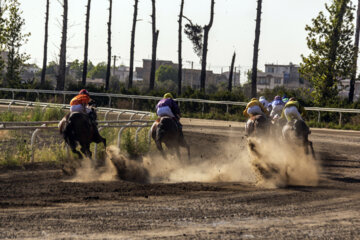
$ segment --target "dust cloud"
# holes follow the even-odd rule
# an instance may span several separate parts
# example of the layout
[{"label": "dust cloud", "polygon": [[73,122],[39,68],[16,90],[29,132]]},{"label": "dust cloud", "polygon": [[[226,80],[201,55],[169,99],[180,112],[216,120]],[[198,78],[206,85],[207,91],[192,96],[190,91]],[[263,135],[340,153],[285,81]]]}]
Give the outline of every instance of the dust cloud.
[{"label": "dust cloud", "polygon": [[86,182],[107,181],[113,181],[117,179],[117,170],[113,162],[108,158],[105,159],[104,165],[100,167],[96,167],[94,162],[90,159],[87,158],[82,161],[80,166],[75,169],[75,175],[70,179],[66,181],[69,182]]},{"label": "dust cloud", "polygon": [[[191,160],[187,159],[186,154],[182,154],[182,158],[178,159],[175,154],[170,154],[164,159],[160,153],[156,152],[148,155],[139,160],[132,160],[123,155],[117,147],[113,146],[108,147],[107,152],[107,156],[104,166],[98,168],[94,168],[90,160],[83,161],[81,167],[77,168],[75,176],[70,180],[76,182],[111,181],[118,179],[141,183],[166,183],[189,182],[238,182],[255,184],[260,187],[269,188],[285,187],[289,185],[316,186],[319,180],[319,167],[316,160],[310,155],[306,155],[303,148],[263,139],[248,139],[246,143],[240,139],[229,139],[228,142],[223,142],[217,148],[211,147],[208,149],[196,149],[193,145]],[[206,157],[202,153],[209,152]]]},{"label": "dust cloud", "polygon": [[291,143],[293,144],[288,144],[280,140],[276,141],[267,139],[253,139],[249,138],[247,143],[251,163],[253,167],[256,178],[257,185],[260,186],[269,188],[284,187],[289,185],[308,186],[317,186],[319,179],[319,173],[320,167],[318,163],[311,154],[306,154],[304,148],[299,144]]}]

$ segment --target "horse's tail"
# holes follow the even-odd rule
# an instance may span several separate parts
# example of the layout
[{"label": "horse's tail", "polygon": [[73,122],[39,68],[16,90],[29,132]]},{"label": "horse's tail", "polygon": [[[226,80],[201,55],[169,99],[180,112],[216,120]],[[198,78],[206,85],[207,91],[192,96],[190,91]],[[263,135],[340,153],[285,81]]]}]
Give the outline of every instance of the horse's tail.
[{"label": "horse's tail", "polygon": [[160,122],[157,127],[156,132],[156,137],[155,141],[160,142],[161,140],[164,136],[166,132],[164,121],[160,121]]}]

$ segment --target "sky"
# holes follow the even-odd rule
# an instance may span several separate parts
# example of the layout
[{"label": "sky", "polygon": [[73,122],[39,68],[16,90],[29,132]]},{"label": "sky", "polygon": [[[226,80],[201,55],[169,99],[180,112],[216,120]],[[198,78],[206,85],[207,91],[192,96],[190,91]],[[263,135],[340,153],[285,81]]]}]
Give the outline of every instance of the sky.
[{"label": "sky", "polygon": [[[325,4],[331,0],[263,0],[261,30],[259,50],[258,68],[264,70],[264,65],[268,63],[281,64],[299,64],[301,60],[301,54],[308,55],[309,51],[306,44],[306,35],[305,26],[311,23],[311,19],[316,17],[320,11],[324,11]],[[232,56],[236,52],[235,66],[243,73],[252,67],[257,0],[216,0],[213,26],[210,31],[207,63],[207,68],[215,72],[228,71]],[[180,0],[156,0],[157,27],[160,32],[158,42],[157,58],[161,60],[170,60],[177,63],[178,53],[178,17],[180,6]],[[29,62],[42,66],[46,0],[19,0],[26,24],[23,31],[32,33],[23,50],[32,56]],[[118,56],[117,64],[129,65],[130,45],[134,0],[113,0],[112,47],[112,55]],[[107,57],[107,28],[109,0],[91,0],[89,58],[94,63],[106,61]],[[85,15],[87,0],[69,0],[68,61],[76,59],[83,60],[85,23]],[[150,59],[152,39],[151,28],[151,0],[139,0],[135,47],[135,66],[142,66],[142,59]],[[49,62],[58,59],[61,36],[62,7],[58,0],[50,0],[50,11],[48,57]],[[203,26],[209,22],[210,16],[210,0],[185,0],[184,15],[194,22]],[[195,68],[200,68],[200,60],[193,50],[191,43],[183,33],[183,67],[190,68],[192,61]]]}]

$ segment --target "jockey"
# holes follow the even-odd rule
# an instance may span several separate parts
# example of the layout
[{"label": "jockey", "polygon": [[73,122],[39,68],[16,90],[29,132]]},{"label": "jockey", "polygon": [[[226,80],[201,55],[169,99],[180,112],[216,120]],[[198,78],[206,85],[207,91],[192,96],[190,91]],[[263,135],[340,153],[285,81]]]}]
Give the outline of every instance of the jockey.
[{"label": "jockey", "polygon": [[278,118],[281,116],[282,112],[283,109],[285,104],[282,100],[280,96],[275,96],[274,100],[271,105],[272,105],[272,110],[270,114],[271,119]]},{"label": "jockey", "polygon": [[250,102],[247,104],[246,108],[243,112],[243,115],[247,117],[249,117],[257,115],[263,115],[265,118],[268,114],[268,112],[267,110],[261,102],[256,98],[252,98]]},{"label": "jockey", "polygon": [[281,118],[286,118],[288,122],[290,122],[294,119],[300,120],[304,120],[302,118],[305,114],[305,110],[296,99],[292,97],[292,99],[291,97],[287,103],[286,103],[282,112]]},{"label": "jockey", "polygon": [[261,102],[265,108],[267,108],[269,104],[269,103],[264,96],[260,96],[259,100],[260,104]]},{"label": "jockey", "polygon": [[177,121],[175,121],[180,129],[182,129],[182,126],[180,122],[180,118],[181,114],[180,115],[180,110],[177,104],[173,99],[173,97],[171,93],[166,93],[161,100],[157,103],[156,108],[156,112],[159,117],[167,116],[171,117],[176,120]]},{"label": "jockey", "polygon": [[70,103],[70,112],[79,112],[87,114],[91,120],[92,121],[94,122],[95,121],[90,113],[93,111],[88,107],[89,102],[92,101],[90,98],[89,92],[85,89],[81,89],[83,90],[80,90],[79,94],[72,99]]}]

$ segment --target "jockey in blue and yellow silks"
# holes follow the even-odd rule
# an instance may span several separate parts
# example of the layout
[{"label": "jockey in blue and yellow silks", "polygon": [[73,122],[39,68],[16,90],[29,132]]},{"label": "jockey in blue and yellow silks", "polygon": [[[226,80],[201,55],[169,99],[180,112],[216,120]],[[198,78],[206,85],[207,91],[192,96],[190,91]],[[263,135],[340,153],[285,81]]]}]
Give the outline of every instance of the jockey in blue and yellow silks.
[{"label": "jockey in blue and yellow silks", "polygon": [[282,112],[281,118],[286,118],[288,122],[292,121],[294,119],[299,120],[303,120],[302,117],[303,116],[305,115],[305,110],[295,98],[290,98],[288,102],[286,103]]}]

